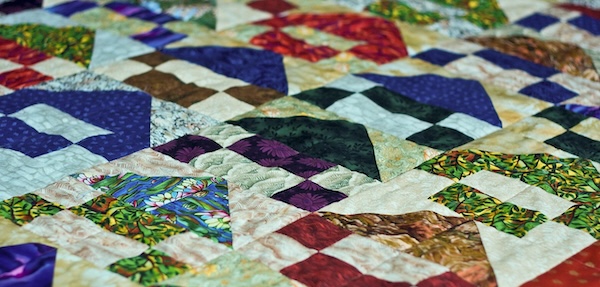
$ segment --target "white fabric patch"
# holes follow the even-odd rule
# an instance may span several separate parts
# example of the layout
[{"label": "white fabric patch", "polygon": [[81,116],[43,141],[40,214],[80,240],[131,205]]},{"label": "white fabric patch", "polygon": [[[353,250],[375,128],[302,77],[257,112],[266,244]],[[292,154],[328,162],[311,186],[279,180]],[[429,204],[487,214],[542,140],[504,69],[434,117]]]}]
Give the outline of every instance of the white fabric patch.
[{"label": "white fabric patch", "polygon": [[144,63],[132,60],[125,60],[117,62],[111,64],[100,67],[93,70],[96,73],[105,75],[110,77],[119,81],[123,81],[130,77],[142,74],[152,70],[152,67]]},{"label": "white fabric patch", "polygon": [[58,78],[74,74],[85,70],[83,67],[70,61],[55,57],[51,58],[43,61],[28,67],[39,72],[53,77],[54,78]]},{"label": "white fabric patch", "polygon": [[362,94],[354,94],[336,102],[327,108],[327,110],[336,113],[341,116],[348,118],[355,122],[371,127],[400,138],[405,139],[410,136],[431,127],[433,124],[425,122],[408,115],[392,113],[381,107]]},{"label": "white fabric patch", "polygon": [[80,146],[76,145],[71,145],[69,147],[34,158],[32,158],[17,151],[0,148],[0,177],[0,192],[0,200],[4,200],[14,196],[19,196],[43,187],[70,174],[93,166],[94,165],[107,162],[105,158],[95,154]]},{"label": "white fabric patch", "polygon": [[361,92],[372,88],[381,85],[371,81],[364,78],[351,75],[347,75],[328,84],[324,87],[334,88],[354,92]]},{"label": "white fabric patch", "polygon": [[475,139],[479,138],[496,131],[501,129],[486,122],[465,114],[459,113],[455,113],[441,121],[436,124],[438,125],[456,130],[466,135]]},{"label": "white fabric patch", "polygon": [[16,63],[3,59],[0,58],[0,73],[2,73],[13,70],[23,67],[23,65]]},{"label": "white fabric patch", "polygon": [[10,115],[8,116],[20,119],[39,132],[54,135],[60,135],[74,143],[93,136],[112,134],[112,132],[98,127],[73,117],[72,116],[53,107],[45,104],[35,104]]},{"label": "white fabric patch", "polygon": [[224,121],[234,117],[250,111],[255,107],[237,99],[223,92],[220,92],[213,95],[207,99],[187,107],[191,110],[199,112],[218,120]]},{"label": "white fabric patch", "polygon": [[495,273],[498,286],[518,286],[544,273],[596,241],[592,236],[580,230],[568,227],[562,224],[550,221],[540,225],[529,231],[525,237],[521,238],[505,233],[484,224],[476,222],[490,263]]},{"label": "white fabric patch", "polygon": [[89,69],[93,69],[105,65],[133,57],[153,52],[155,49],[149,46],[125,36],[121,36],[112,32],[104,30],[96,30],[93,52],[89,67]]}]

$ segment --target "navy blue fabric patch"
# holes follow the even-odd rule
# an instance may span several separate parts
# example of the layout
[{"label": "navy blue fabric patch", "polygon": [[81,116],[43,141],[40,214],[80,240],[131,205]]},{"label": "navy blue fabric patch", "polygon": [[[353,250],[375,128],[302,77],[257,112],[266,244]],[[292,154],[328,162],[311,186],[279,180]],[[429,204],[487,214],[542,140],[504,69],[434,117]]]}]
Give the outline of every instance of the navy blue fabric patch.
[{"label": "navy blue fabric patch", "polygon": [[516,69],[524,71],[532,75],[537,77],[546,78],[561,72],[558,70],[534,63],[524,59],[514,56],[506,54],[490,49],[484,49],[473,54],[478,56],[501,67],[505,69]]},{"label": "navy blue fabric patch", "polygon": [[582,15],[578,17],[570,20],[568,22],[573,25],[577,27],[585,30],[597,36],[600,35],[600,20],[595,19],[591,17],[584,15]]},{"label": "navy blue fabric patch", "polygon": [[539,99],[556,104],[577,96],[578,94],[572,91],[565,88],[559,84],[549,81],[545,80],[526,87],[520,90],[519,93],[523,94]]},{"label": "navy blue fabric patch", "polygon": [[465,57],[467,55],[454,53],[438,49],[431,49],[424,52],[418,54],[413,57],[429,62],[436,65],[443,66],[458,59]]},{"label": "navy blue fabric patch", "polygon": [[73,14],[87,10],[98,6],[96,3],[87,1],[71,1],[65,3],[54,6],[47,8],[48,11],[67,17],[69,17]]},{"label": "navy blue fabric patch", "polygon": [[9,117],[0,117],[0,147],[13,150],[18,151],[31,157],[35,157],[55,151],[70,146],[72,143],[63,137],[58,135],[51,135],[38,132],[24,122],[18,119]]},{"label": "navy blue fabric patch", "polygon": [[162,13],[155,13],[146,8],[133,4],[121,2],[112,2],[105,5],[105,7],[109,8],[120,14],[124,15],[128,17],[134,17],[142,20],[154,22],[160,24],[164,24],[164,23],[177,20],[177,19],[170,15]]},{"label": "navy blue fabric patch", "polygon": [[[41,103],[51,106],[85,122],[112,132],[112,134],[89,137],[77,143],[94,153],[104,157],[108,160],[113,160],[119,158],[148,147],[150,143],[150,126],[151,96],[142,92],[106,91],[83,92],[79,91],[69,91],[53,92],[42,90],[22,89],[0,98],[0,113],[9,115],[29,106]],[[35,144],[28,141],[18,150],[30,150],[30,153],[41,154],[47,153],[51,150],[34,149]],[[32,132],[20,129],[24,133]],[[46,135],[35,131],[36,134]]]},{"label": "navy blue fabric patch", "polygon": [[448,78],[437,75],[430,74],[406,77],[387,76],[375,74],[362,74],[357,75],[381,84],[388,89],[394,91],[419,102],[436,106],[467,114],[502,128],[502,124],[488,95],[484,88],[478,81],[458,78]]},{"label": "navy blue fabric patch", "polygon": [[203,47],[189,47],[166,49],[162,50],[163,53],[206,67],[217,73],[230,77],[239,79],[257,86],[274,89],[284,94],[288,93],[287,80],[282,56],[271,51],[246,48],[238,48],[214,46],[205,46]]},{"label": "navy blue fabric patch", "polygon": [[516,22],[515,23],[519,25],[533,29],[539,31],[551,25],[560,21],[558,18],[551,16],[539,13],[535,13],[531,15]]}]

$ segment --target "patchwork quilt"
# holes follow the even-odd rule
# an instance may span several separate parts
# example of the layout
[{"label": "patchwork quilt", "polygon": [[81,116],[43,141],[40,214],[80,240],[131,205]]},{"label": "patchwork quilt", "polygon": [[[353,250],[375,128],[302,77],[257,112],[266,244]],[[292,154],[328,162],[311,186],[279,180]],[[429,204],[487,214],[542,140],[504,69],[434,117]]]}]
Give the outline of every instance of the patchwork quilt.
[{"label": "patchwork quilt", "polygon": [[600,1],[594,0],[225,0],[18,1],[0,0],[0,286],[541,286],[600,286]]}]

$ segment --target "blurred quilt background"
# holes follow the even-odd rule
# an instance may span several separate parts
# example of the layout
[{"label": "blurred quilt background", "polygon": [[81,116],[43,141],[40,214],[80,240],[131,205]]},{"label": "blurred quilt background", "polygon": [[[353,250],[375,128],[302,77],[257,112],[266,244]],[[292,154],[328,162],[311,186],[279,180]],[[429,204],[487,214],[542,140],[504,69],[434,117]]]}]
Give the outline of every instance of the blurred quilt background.
[{"label": "blurred quilt background", "polygon": [[0,286],[587,286],[600,285],[600,0],[244,0],[0,1]]}]

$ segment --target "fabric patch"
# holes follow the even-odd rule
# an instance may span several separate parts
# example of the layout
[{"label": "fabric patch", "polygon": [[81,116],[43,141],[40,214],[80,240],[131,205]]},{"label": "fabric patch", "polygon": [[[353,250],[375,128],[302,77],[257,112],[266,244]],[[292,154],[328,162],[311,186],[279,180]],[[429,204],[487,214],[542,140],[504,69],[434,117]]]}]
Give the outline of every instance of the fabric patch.
[{"label": "fabric patch", "polygon": [[473,140],[474,139],[464,134],[453,129],[448,128],[441,126],[435,125],[422,131],[412,135],[406,139],[422,145],[428,146],[440,150],[448,150],[455,147],[465,144]]},{"label": "fabric patch", "polygon": [[320,108],[325,109],[337,101],[345,98],[351,95],[353,93],[348,91],[334,88],[323,87],[315,89],[304,91],[298,94],[294,95],[294,97],[320,107]]},{"label": "fabric patch", "polygon": [[305,25],[311,28],[352,40],[365,42],[365,44],[357,45],[347,51],[361,59],[373,61],[379,64],[384,64],[403,57],[407,57],[408,53],[400,32],[393,22],[381,18],[373,17],[365,17],[359,14],[340,13],[338,14],[295,14],[282,17],[277,17],[267,20],[256,22],[255,25],[264,25],[273,27],[277,31],[281,28],[289,26]]},{"label": "fabric patch", "polygon": [[356,268],[340,260],[330,256],[319,253],[317,253],[305,260],[291,266],[285,268],[280,271],[284,275],[309,286],[345,286],[349,281],[362,275]]},{"label": "fabric patch", "polygon": [[277,193],[272,196],[272,198],[288,203],[297,207],[311,212],[316,211],[330,204],[341,200],[347,197],[345,194],[339,192],[326,189],[311,181],[307,180],[291,188]]},{"label": "fabric patch", "polygon": [[506,37],[471,37],[466,40],[497,50],[504,53],[532,61],[532,62],[556,69],[564,73],[581,77],[594,81],[600,81],[600,76],[595,68],[593,59],[581,48],[574,44],[556,41],[544,40],[526,36],[510,36]]},{"label": "fabric patch", "polygon": [[176,260],[165,253],[154,249],[150,249],[138,256],[129,258],[122,259],[110,265],[107,269],[111,271],[122,275],[128,278],[132,281],[148,286],[178,275],[187,271],[192,268],[184,263]]},{"label": "fabric patch", "polygon": [[192,48],[191,47],[164,49],[163,53],[206,67],[217,73],[230,77],[240,79],[246,82],[262,87],[270,88],[278,91],[284,94],[288,94],[287,81],[283,64],[283,56],[269,51],[246,48],[235,48],[212,46],[205,46]]},{"label": "fabric patch", "polygon": [[29,243],[16,245],[0,247],[0,262],[2,262],[0,269],[0,285],[5,286],[51,286],[52,284],[56,261],[57,249],[40,243]]},{"label": "fabric patch", "polygon": [[256,0],[248,3],[247,5],[255,9],[271,13],[276,15],[281,13],[298,7],[284,0]]},{"label": "fabric patch", "polygon": [[143,211],[136,208],[127,203],[106,195],[101,195],[79,206],[73,207],[69,209],[74,214],[85,217],[101,227],[116,234],[124,236],[148,245],[152,246],[169,237],[186,231],[185,229],[172,224],[166,220]]},{"label": "fabric patch", "polygon": [[531,15],[516,22],[515,23],[522,26],[533,29],[537,31],[540,31],[545,28],[560,21],[558,18],[551,16],[539,13],[535,13]]},{"label": "fabric patch", "polygon": [[231,231],[229,227],[229,204],[227,182],[221,178],[213,177],[148,177],[130,173],[113,176],[87,176],[83,174],[76,175],[77,179],[108,195],[130,204],[134,207],[145,211],[189,230],[201,236],[210,238],[220,243],[231,245]]},{"label": "fabric patch", "polygon": [[590,139],[586,137],[570,131],[567,132],[545,141],[546,143],[568,152],[579,156],[582,158],[590,159],[600,163],[600,142]]},{"label": "fabric patch", "polygon": [[580,114],[567,111],[561,107],[551,107],[544,110],[534,115],[535,117],[539,117],[548,119],[560,125],[566,129],[570,129],[578,124],[582,121],[586,119],[586,117]]},{"label": "fabric patch", "polygon": [[450,52],[433,48],[435,49],[430,49],[426,51],[413,56],[413,58],[417,58],[439,66],[444,66],[449,63],[466,56],[466,55]]},{"label": "fabric patch", "polygon": [[98,6],[96,3],[88,1],[69,1],[64,3],[47,8],[48,11],[67,17],[69,17],[73,14],[87,10]]},{"label": "fabric patch", "polygon": [[347,168],[364,173],[373,178],[379,179],[380,177],[375,158],[372,144],[364,126],[341,120],[323,120],[307,117],[292,117],[288,118],[246,118],[236,121],[229,122],[238,125],[248,131],[262,135],[268,138],[275,139],[287,145],[295,150],[324,160],[342,165]]},{"label": "fabric patch", "polygon": [[519,93],[550,102],[556,104],[565,101],[578,95],[578,94],[572,91],[565,88],[559,84],[549,81],[545,80],[526,87],[520,90]]},{"label": "fabric patch", "polygon": [[600,20],[596,19],[593,18],[586,15],[582,15],[578,17],[568,21],[569,23],[582,29],[587,31],[596,36],[600,36]]},{"label": "fabric patch", "polygon": [[250,104],[254,106],[259,106],[270,101],[271,101],[282,97],[286,95],[275,90],[267,88],[260,87],[252,85],[245,86],[237,86],[226,89],[224,92],[233,97],[246,103]]},{"label": "fabric patch", "polygon": [[289,236],[305,246],[312,249],[321,250],[350,235],[350,231],[337,227],[325,219],[315,214],[310,214],[278,230],[277,232]]},{"label": "fabric patch", "polygon": [[148,45],[152,47],[157,48],[163,47],[171,43],[184,39],[188,35],[173,32],[165,28],[161,27],[157,27],[150,31],[139,34],[131,35],[132,38]]},{"label": "fabric patch", "polygon": [[32,65],[42,61],[50,58],[51,56],[45,54],[39,51],[19,45],[16,41],[0,38],[0,58],[8,60],[12,62],[24,65]]},{"label": "fabric patch", "polygon": [[1,85],[14,90],[20,89],[38,84],[47,81],[52,80],[52,77],[42,74],[32,69],[25,67],[13,70],[2,73],[0,73],[0,85]]},{"label": "fabric patch", "polygon": [[269,31],[251,38],[250,43],[286,56],[290,56],[300,58],[312,62],[316,62],[333,57],[339,54],[341,52],[326,46],[314,46],[302,40],[296,39],[280,31]]},{"label": "fabric patch", "polygon": [[589,160],[577,158],[560,158],[547,154],[526,154],[518,155],[498,153],[475,150],[466,150],[464,151],[449,151],[423,163],[417,168],[434,174],[452,179],[456,182],[481,170],[485,170],[520,180],[527,184],[539,187],[547,192],[576,203],[592,203],[595,199],[591,194],[598,191],[598,172]]},{"label": "fabric patch", "polygon": [[21,226],[30,222],[40,216],[51,216],[59,212],[64,209],[64,207],[55,203],[49,202],[37,195],[30,193],[24,195],[11,198],[0,202],[0,216],[12,221],[14,223]]},{"label": "fabric patch", "polygon": [[521,237],[525,236],[527,232],[548,220],[546,216],[540,212],[519,207],[510,203],[501,201],[485,194],[476,189],[462,184],[456,183],[433,195],[429,198],[435,202],[442,204],[469,219],[473,219],[506,233]]},{"label": "fabric patch", "polygon": [[57,28],[39,24],[20,24],[16,25],[0,25],[0,36],[7,39],[14,40],[19,44],[23,46],[41,51],[50,55],[65,59],[86,67],[90,64],[92,52],[94,46],[95,32],[86,28],[80,26],[60,28]]},{"label": "fabric patch", "polygon": [[189,163],[193,159],[200,155],[220,149],[220,145],[208,138],[194,135],[186,135],[159,146],[152,148],[156,151],[168,155],[173,158],[185,163]]},{"label": "fabric patch", "polygon": [[507,70],[510,69],[516,69],[524,71],[532,75],[537,77],[546,78],[558,73],[560,72],[552,68],[547,67],[513,56],[509,55],[493,50],[489,49],[485,49],[474,53],[474,55],[478,56],[486,60]]},{"label": "fabric patch", "polygon": [[[451,109],[455,111],[467,114],[501,128],[502,124],[486,91],[480,83],[476,81],[457,78],[449,78],[431,74],[403,77],[396,77],[373,74],[360,74],[360,76],[375,82],[380,83],[389,89],[419,102]],[[476,111],[468,107],[472,106],[477,106]]]}]

